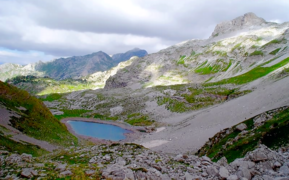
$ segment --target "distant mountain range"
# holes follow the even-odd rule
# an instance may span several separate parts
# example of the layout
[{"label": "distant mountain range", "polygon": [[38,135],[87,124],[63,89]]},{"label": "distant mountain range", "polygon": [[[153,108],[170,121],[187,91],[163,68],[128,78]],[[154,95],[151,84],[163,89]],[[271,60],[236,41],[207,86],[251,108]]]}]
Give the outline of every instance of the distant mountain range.
[{"label": "distant mountain range", "polygon": [[65,58],[56,59],[52,61],[44,63],[40,61],[36,63],[23,66],[21,65],[8,63],[0,65],[0,80],[4,81],[8,79],[8,78],[12,78],[21,75],[49,76],[50,77],[59,80],[71,78],[79,78],[100,71],[105,71],[115,66],[120,62],[127,60],[134,56],[142,57],[148,54],[146,51],[141,49],[136,48],[131,50],[124,53],[120,53],[110,56],[104,52],[101,51],[90,54],[83,56],[76,56]]}]

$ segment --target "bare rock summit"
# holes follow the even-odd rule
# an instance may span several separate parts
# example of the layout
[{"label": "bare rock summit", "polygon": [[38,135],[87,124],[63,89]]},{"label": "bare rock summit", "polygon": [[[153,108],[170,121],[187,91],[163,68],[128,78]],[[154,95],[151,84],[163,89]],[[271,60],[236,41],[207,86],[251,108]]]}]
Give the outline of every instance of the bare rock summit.
[{"label": "bare rock summit", "polygon": [[259,26],[266,22],[264,19],[257,16],[253,13],[249,12],[251,13],[247,13],[242,16],[236,18],[232,20],[223,22],[217,25],[215,28],[214,32],[213,32],[211,37],[213,37],[230,32],[243,29],[243,28],[255,26]]}]

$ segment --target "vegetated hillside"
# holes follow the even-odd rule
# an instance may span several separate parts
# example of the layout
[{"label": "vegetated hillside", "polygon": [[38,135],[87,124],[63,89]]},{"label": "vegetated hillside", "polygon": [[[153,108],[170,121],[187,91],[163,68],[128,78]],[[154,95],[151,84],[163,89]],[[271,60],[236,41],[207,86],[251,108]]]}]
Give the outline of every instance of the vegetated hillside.
[{"label": "vegetated hillside", "polygon": [[65,93],[82,90],[87,89],[91,89],[96,88],[94,84],[85,80],[79,79],[75,79],[55,80],[54,79],[47,77],[39,77],[33,76],[27,75],[29,76],[18,76],[11,79],[7,79],[6,82],[26,91],[33,95],[45,95],[55,93]]},{"label": "vegetated hillside", "polygon": [[269,147],[273,149],[277,149],[280,147],[289,145],[289,134],[288,130],[289,126],[289,110],[288,106],[271,110],[258,115],[244,121],[230,128],[225,129],[218,133],[213,137],[199,150],[198,155],[202,156],[206,155],[214,160],[218,160],[223,157],[227,158],[229,162],[231,162],[238,158],[245,156],[246,152],[254,150],[259,144],[264,144]]},{"label": "vegetated hillside", "polygon": [[84,76],[87,76],[91,74],[96,72],[100,72],[108,70],[113,67],[115,67],[118,63],[129,59],[134,56],[144,57],[147,53],[147,51],[136,48],[135,49],[122,53],[116,54],[111,57],[105,53],[101,51],[94,53],[82,56],[76,56],[65,58],[56,59],[52,61],[44,63],[40,61],[36,63],[30,64],[24,66],[16,64],[4,64],[0,65],[0,80],[5,81],[10,78],[10,79],[19,76],[25,76],[30,75],[43,77],[48,76],[51,78],[58,80],[68,79],[69,78],[78,79]]},{"label": "vegetated hillside", "polygon": [[134,48],[134,49],[128,51],[124,53],[120,53],[116,54],[113,55],[112,58],[114,61],[114,62],[118,64],[118,63],[128,60],[132,57],[135,56],[139,57],[143,57],[147,55],[148,54],[146,50],[142,50],[138,48]]},{"label": "vegetated hillside", "polygon": [[46,141],[52,144],[62,146],[67,146],[73,143],[77,143],[77,139],[72,135],[68,131],[65,125],[59,122],[51,113],[48,108],[44,105],[42,101],[31,95],[27,92],[19,89],[7,83],[0,82],[0,96],[1,112],[9,112],[13,115],[9,118],[2,115],[1,120],[1,125],[6,127],[10,126],[18,130],[22,133],[36,139]]},{"label": "vegetated hillside", "polygon": [[284,23],[280,24],[267,22],[253,14],[249,13],[235,19],[226,23],[222,23],[216,27],[211,38],[203,40],[191,40],[183,42],[160,51],[156,53],[150,54],[142,58],[135,59],[129,66],[125,67],[123,71],[119,71],[106,82],[105,88],[109,89],[121,87],[150,87],[160,85],[166,85],[195,83],[214,82],[240,75],[252,70],[257,70],[262,64],[270,61],[274,64],[280,62],[279,56],[282,60],[287,58],[289,50],[288,46],[289,32],[289,23]]}]

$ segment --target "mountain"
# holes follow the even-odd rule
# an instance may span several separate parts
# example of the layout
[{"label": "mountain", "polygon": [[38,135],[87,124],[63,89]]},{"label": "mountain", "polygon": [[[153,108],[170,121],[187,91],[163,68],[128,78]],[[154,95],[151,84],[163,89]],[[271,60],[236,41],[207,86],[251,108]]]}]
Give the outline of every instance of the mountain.
[{"label": "mountain", "polygon": [[98,52],[83,56],[76,56],[65,58],[56,59],[56,60],[46,63],[42,64],[35,69],[40,72],[44,72],[45,75],[58,80],[62,79],[73,78],[78,78],[84,76],[86,76],[97,71],[103,71],[109,69],[114,66],[113,65],[113,60],[110,56],[105,53],[101,51]]},{"label": "mountain", "polygon": [[256,70],[261,67],[266,63],[273,61],[272,64],[278,64],[282,60],[286,59],[289,49],[288,50],[289,23],[283,23],[281,24],[266,22],[252,13],[249,13],[230,21],[218,24],[215,29],[211,38],[203,40],[189,40],[167,48],[156,53],[150,54],[141,58],[135,59],[130,66],[126,67],[126,71],[119,71],[106,82],[105,88],[109,89],[117,87],[150,87],[160,85],[167,85],[193,83],[215,82],[237,76],[247,72]]},{"label": "mountain", "polygon": [[118,64],[118,63],[128,60],[132,57],[135,56],[139,57],[143,57],[147,55],[148,54],[146,50],[142,50],[138,48],[134,48],[134,49],[128,51],[124,53],[120,53],[116,54],[113,55],[112,58],[114,61],[114,62]]},{"label": "mountain", "polygon": [[24,66],[16,64],[4,64],[0,65],[0,80],[5,81],[10,78],[18,76],[25,76],[30,75],[43,77],[48,76],[53,79],[60,80],[71,78],[76,79],[86,76],[96,72],[100,72],[108,70],[115,66],[122,61],[129,60],[131,57],[136,56],[142,57],[146,55],[147,51],[136,48],[135,49],[122,53],[116,54],[111,57],[105,53],[101,51],[83,56],[76,56],[65,58],[56,59],[52,61],[44,63],[40,61],[33,64],[29,64]]}]

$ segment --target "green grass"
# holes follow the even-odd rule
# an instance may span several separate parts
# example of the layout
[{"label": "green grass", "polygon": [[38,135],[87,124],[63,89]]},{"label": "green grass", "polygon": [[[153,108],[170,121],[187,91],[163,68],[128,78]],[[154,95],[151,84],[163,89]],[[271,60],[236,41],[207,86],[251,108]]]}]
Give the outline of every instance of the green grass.
[{"label": "green grass", "polygon": [[282,61],[270,67],[261,67],[266,64],[267,64],[273,60],[275,59],[273,59],[267,62],[262,64],[251,70],[245,73],[238,76],[233,77],[216,82],[210,83],[205,83],[204,86],[209,86],[227,84],[243,84],[248,83],[262,77],[279,68],[289,63],[289,58],[287,58]]},{"label": "green grass", "polygon": [[[62,146],[69,145],[73,142],[77,145],[77,139],[73,135],[69,133],[65,125],[61,123],[54,117],[46,106],[40,100],[35,97],[30,95],[27,91],[21,90],[7,83],[2,83],[0,80],[0,102],[7,108],[15,111],[22,116],[18,117],[13,116],[10,121],[11,125],[23,133],[37,139],[47,141],[53,144]],[[21,111],[16,107],[20,107],[20,106],[26,109]]]},{"label": "green grass", "polygon": [[119,119],[118,118],[117,116],[107,116],[100,114],[93,114],[93,118],[104,120],[111,120],[115,121]]},{"label": "green grass", "polygon": [[227,52],[223,51],[215,51],[214,50],[213,55],[218,55],[222,57],[227,57],[227,55],[228,57]]},{"label": "green grass", "polygon": [[185,64],[185,60],[184,60],[186,56],[184,55],[182,56],[180,56],[180,58],[177,62],[178,66],[180,64],[184,65]]},{"label": "green grass", "polygon": [[63,109],[59,110],[61,111],[65,114],[59,115],[53,115],[59,120],[64,118],[73,117],[88,117],[90,116],[85,116],[82,114],[89,112],[93,111],[92,110],[78,109],[69,110],[67,109]]},{"label": "green grass", "polygon": [[34,157],[36,156],[40,156],[48,153],[49,152],[42,149],[38,146],[27,143],[23,144],[19,142],[17,142],[11,139],[6,136],[5,136],[0,133],[0,146],[4,146],[9,152],[13,152],[17,151],[20,154],[25,153],[33,155]]},{"label": "green grass", "polygon": [[218,59],[215,64],[208,64],[207,66],[207,61],[206,61],[199,66],[195,69],[195,73],[197,73],[203,75],[210,74],[214,74],[218,72],[224,72],[228,70],[232,64],[232,60],[229,61],[229,63],[226,62],[222,59]]},{"label": "green grass", "polygon": [[50,102],[61,99],[63,95],[62,94],[54,93],[52,94],[50,94],[43,98],[39,98],[40,100],[45,101],[49,101]]},{"label": "green grass", "polygon": [[146,115],[139,113],[132,113],[134,114],[127,115],[127,119],[124,121],[127,123],[134,126],[148,126],[152,125],[155,121],[154,120],[150,120],[149,116],[147,115]]},{"label": "green grass", "polygon": [[265,54],[261,51],[255,50],[257,51],[252,52],[249,56],[260,56],[258,55],[262,56]]},{"label": "green grass", "polygon": [[235,45],[231,50],[231,52],[235,51],[236,49],[240,50],[242,47],[241,48],[242,43],[239,43]]},{"label": "green grass", "polygon": [[270,45],[275,44],[279,44],[283,42],[287,42],[286,41],[285,39],[275,39],[271,41],[262,46],[262,48],[265,48]]},{"label": "green grass", "polygon": [[214,143],[211,146],[205,145],[201,150],[199,155],[206,155],[216,161],[222,157],[225,156],[229,162],[231,162],[238,158],[245,156],[246,152],[254,150],[257,146],[259,142],[273,149],[277,149],[282,146],[285,146],[289,144],[289,130],[288,132],[289,124],[289,109],[288,107],[285,109],[280,111],[274,115],[272,119],[268,120],[262,125],[254,129],[253,121],[254,117],[244,121],[244,122],[247,126],[247,131],[252,131],[245,136],[241,137],[231,145],[227,146],[225,150],[223,147],[230,139],[233,139],[241,132],[235,129],[236,125],[232,127],[232,132],[226,135],[218,141],[214,142],[216,138],[214,137],[209,140]]},{"label": "green grass", "polygon": [[269,53],[269,54],[274,55],[275,55],[279,52],[281,48],[278,48],[276,49]]}]

